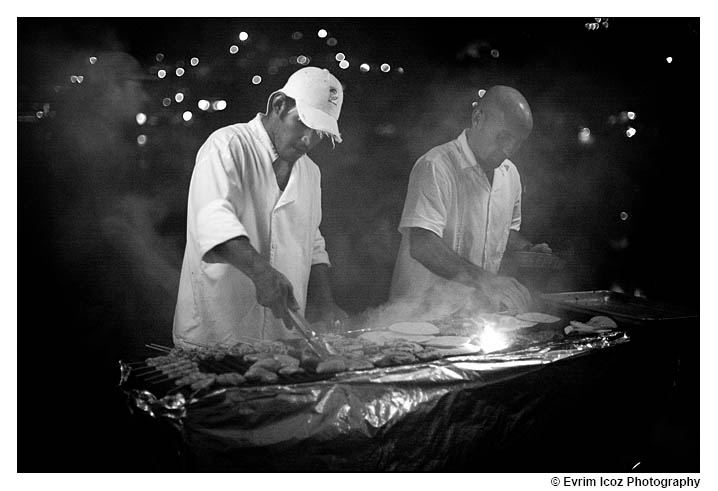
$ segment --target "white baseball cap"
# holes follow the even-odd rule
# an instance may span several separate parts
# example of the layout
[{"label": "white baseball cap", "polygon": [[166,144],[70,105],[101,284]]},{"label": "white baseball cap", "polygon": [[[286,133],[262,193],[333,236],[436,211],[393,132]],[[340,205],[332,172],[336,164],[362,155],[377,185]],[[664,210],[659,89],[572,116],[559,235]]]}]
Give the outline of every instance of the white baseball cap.
[{"label": "white baseball cap", "polygon": [[343,101],[343,91],[340,81],[327,70],[314,67],[305,67],[293,73],[289,78],[284,87],[271,94],[270,98],[280,91],[287,96],[295,99],[299,117],[304,124],[313,130],[330,133],[337,142],[343,142],[338,128],[338,121]]}]

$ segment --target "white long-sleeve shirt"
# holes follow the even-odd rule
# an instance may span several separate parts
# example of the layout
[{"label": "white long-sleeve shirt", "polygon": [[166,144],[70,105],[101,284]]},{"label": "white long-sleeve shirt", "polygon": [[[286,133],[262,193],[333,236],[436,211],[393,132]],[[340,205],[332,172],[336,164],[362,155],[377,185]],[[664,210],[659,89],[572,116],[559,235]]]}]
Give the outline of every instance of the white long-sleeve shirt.
[{"label": "white long-sleeve shirt", "polygon": [[519,230],[521,223],[521,183],[517,169],[511,161],[506,160],[494,170],[492,185],[470,149],[465,130],[457,139],[435,147],[418,159],[412,170],[399,229],[402,234],[402,238],[393,277],[391,292],[392,299],[425,300],[428,291],[433,287],[433,295],[456,287],[452,283],[434,274],[410,256],[408,228],[417,227],[433,231],[455,252],[472,263],[494,273],[498,271],[506,246],[510,229]]},{"label": "white long-sleeve shirt", "polygon": [[250,278],[234,267],[225,263],[208,263],[203,260],[209,250],[230,239],[246,235],[254,248],[276,269],[287,277],[293,286],[295,297],[303,314],[306,305],[307,287],[312,264],[329,263],[324,240],[319,230],[321,219],[320,169],[306,154],[296,161],[284,191],[279,188],[272,164],[278,157],[258,114],[252,121],[222,128],[213,133],[199,150],[189,189],[187,225],[187,240],[182,267],[173,331],[174,342],[181,345],[185,341],[204,344],[220,343],[231,344],[249,339],[275,339],[295,337],[268,309],[258,304],[254,285]]}]

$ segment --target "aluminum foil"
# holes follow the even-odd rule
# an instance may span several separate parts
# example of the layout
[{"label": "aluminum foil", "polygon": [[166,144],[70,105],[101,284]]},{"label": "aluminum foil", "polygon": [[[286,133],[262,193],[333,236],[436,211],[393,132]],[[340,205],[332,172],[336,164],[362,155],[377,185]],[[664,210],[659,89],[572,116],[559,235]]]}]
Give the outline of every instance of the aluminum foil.
[{"label": "aluminum foil", "polygon": [[617,346],[630,341],[626,332],[616,331],[608,334],[565,338],[521,345],[491,353],[461,355],[426,363],[339,374],[330,380],[292,385],[253,386],[224,389],[186,400],[177,396],[158,399],[145,391],[134,391],[131,398],[138,409],[157,417],[180,418],[184,451],[193,469],[224,471],[254,470],[261,471],[289,470],[300,471],[429,470],[446,468],[447,462],[458,462],[482,435],[498,433],[493,439],[498,444],[506,437],[502,429],[515,427],[531,417],[531,408],[541,403],[541,391],[531,385],[519,390],[506,389],[527,381],[531,374],[550,367],[556,362]]}]

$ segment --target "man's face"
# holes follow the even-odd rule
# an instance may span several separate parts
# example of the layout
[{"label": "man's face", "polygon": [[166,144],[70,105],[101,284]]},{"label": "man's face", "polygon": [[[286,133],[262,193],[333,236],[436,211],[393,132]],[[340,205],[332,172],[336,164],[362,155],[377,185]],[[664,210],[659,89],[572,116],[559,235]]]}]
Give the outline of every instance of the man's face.
[{"label": "man's face", "polygon": [[320,135],[315,131],[305,125],[300,119],[296,108],[293,108],[280,117],[277,126],[277,130],[274,135],[274,144],[279,157],[288,162],[293,162],[311,150],[318,144],[321,139]]},{"label": "man's face", "polygon": [[498,167],[507,159],[511,158],[518,150],[529,135],[529,130],[513,125],[507,124],[500,118],[488,118],[482,122],[480,131],[474,132],[472,147],[478,150],[477,158],[485,165],[493,169]]}]

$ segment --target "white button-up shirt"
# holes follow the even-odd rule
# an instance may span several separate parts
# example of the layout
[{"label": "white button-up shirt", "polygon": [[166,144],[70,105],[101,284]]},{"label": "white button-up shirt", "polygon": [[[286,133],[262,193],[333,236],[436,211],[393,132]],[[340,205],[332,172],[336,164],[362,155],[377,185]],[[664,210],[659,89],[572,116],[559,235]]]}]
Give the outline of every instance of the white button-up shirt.
[{"label": "white button-up shirt", "polygon": [[470,149],[465,130],[457,139],[434,148],[418,159],[411,172],[406,199],[399,227],[402,238],[393,277],[391,293],[392,299],[422,299],[432,286],[435,292],[440,292],[443,287],[456,288],[449,282],[432,273],[409,254],[409,227],[417,227],[433,231],[455,252],[472,263],[494,273],[498,271],[506,246],[510,229],[519,230],[521,223],[521,183],[517,169],[511,161],[506,160],[494,170],[492,186]]},{"label": "white button-up shirt", "polygon": [[295,336],[267,309],[258,304],[254,285],[250,278],[234,267],[225,263],[208,263],[203,260],[209,250],[230,239],[246,235],[254,248],[276,269],[287,277],[293,286],[294,295],[303,313],[306,305],[307,286],[312,265],[329,262],[324,239],[319,230],[321,219],[320,169],[306,154],[296,161],[284,192],[279,188],[272,164],[278,157],[258,114],[251,122],[228,126],[213,133],[199,150],[189,189],[186,247],[182,267],[173,331],[174,342],[181,345],[185,341],[204,344],[219,343],[229,344],[250,339],[277,339]]}]

